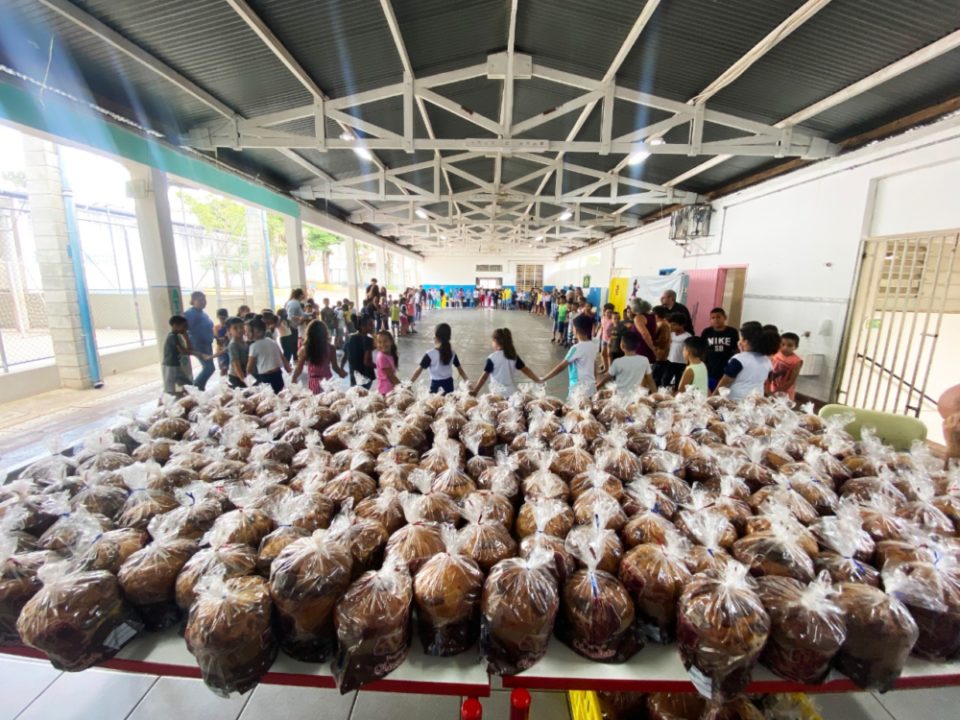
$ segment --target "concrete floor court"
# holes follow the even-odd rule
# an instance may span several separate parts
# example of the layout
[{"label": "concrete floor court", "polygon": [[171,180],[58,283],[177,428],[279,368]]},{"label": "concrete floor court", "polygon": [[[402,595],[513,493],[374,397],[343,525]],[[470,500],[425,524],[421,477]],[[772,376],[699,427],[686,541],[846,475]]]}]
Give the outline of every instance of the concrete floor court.
[{"label": "concrete floor court", "polygon": [[[110,426],[124,414],[134,413],[153,404],[160,394],[159,361],[156,366],[148,366],[105,378],[104,388],[92,390],[55,390],[29,398],[0,405],[0,479],[10,471],[48,453],[52,442],[63,448],[76,442],[97,429]],[[564,355],[563,349],[550,343],[552,324],[547,318],[518,310],[466,309],[432,309],[424,314],[417,328],[419,333],[398,339],[401,379],[409,380],[424,353],[433,347],[434,328],[440,321],[451,325],[453,347],[471,380],[479,379],[486,356],[492,352],[490,340],[494,328],[510,327],[520,358],[539,375],[546,374]],[[567,389],[565,373],[549,381],[549,394],[565,397]],[[425,372],[418,382],[429,383]]]}]

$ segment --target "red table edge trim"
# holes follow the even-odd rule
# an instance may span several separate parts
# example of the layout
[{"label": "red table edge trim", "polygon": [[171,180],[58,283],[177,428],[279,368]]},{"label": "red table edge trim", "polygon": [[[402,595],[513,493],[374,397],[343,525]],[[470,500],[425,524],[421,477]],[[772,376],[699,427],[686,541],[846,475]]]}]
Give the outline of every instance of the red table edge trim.
[{"label": "red table edge trim", "polygon": [[[426,681],[406,680],[392,680],[388,677],[368,684],[361,689],[368,691],[458,696],[489,697],[491,690],[489,682],[483,685],[468,683],[435,683]],[[120,671],[165,676],[200,679],[202,677],[199,667],[117,658],[112,658],[94,666]],[[314,675],[279,672],[267,672],[260,680],[260,684],[265,684],[336,689],[335,679],[328,675]],[[11,655],[43,660],[48,660],[46,653],[27,647],[0,647],[0,654]]]},{"label": "red table edge trim", "polygon": [[[614,680],[599,678],[585,679],[515,676],[502,676],[503,688],[524,688],[530,690],[576,690],[648,692],[697,692],[690,680]],[[746,688],[746,693],[761,694],[795,692],[815,693],[867,691],[847,678],[839,678],[820,684],[810,685],[784,680],[773,680],[755,681]],[[960,685],[960,672],[954,674],[902,677],[894,684],[894,689],[918,689],[944,687]]]}]

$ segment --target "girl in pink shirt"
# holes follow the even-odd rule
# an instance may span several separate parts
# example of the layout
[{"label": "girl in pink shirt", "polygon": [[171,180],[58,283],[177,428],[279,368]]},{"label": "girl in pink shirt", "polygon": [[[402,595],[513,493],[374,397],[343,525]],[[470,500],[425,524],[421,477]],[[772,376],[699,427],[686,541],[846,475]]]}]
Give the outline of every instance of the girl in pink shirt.
[{"label": "girl in pink shirt", "polygon": [[392,334],[387,331],[380,331],[375,337],[376,346],[379,351],[375,360],[375,371],[377,382],[377,391],[386,396],[400,382],[396,374],[399,360],[395,343]]}]

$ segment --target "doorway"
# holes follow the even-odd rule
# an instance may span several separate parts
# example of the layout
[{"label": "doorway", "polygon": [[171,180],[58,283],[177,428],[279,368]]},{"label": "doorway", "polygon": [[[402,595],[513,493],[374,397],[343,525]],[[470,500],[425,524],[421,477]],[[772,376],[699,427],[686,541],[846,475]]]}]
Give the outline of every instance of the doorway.
[{"label": "doorway", "polygon": [[921,235],[902,235],[868,238],[864,243],[857,285],[848,320],[837,393],[839,401],[851,406],[919,417],[927,426],[930,439],[942,442],[942,427],[935,403],[942,392],[960,380],[956,373],[956,360],[960,347],[960,286],[952,283],[960,274],[960,230]]},{"label": "doorway", "polygon": [[490,278],[484,278],[476,277],[476,288],[489,290],[496,289],[500,289],[502,286],[502,277]]}]

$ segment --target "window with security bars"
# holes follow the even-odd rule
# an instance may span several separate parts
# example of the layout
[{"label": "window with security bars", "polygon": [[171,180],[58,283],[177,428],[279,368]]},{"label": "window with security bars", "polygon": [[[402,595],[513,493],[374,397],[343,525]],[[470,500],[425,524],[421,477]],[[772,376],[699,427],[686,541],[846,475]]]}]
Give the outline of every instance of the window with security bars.
[{"label": "window with security bars", "polygon": [[914,241],[887,241],[878,282],[878,298],[919,298],[922,290],[928,250],[927,244]]},{"label": "window with security bars", "polygon": [[543,264],[518,264],[516,267],[516,286],[518,290],[528,291],[535,287],[542,287],[543,281]]}]

